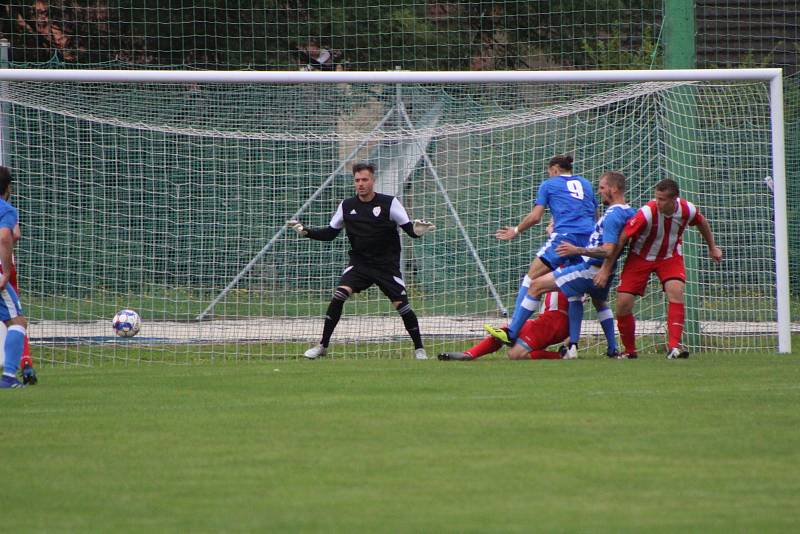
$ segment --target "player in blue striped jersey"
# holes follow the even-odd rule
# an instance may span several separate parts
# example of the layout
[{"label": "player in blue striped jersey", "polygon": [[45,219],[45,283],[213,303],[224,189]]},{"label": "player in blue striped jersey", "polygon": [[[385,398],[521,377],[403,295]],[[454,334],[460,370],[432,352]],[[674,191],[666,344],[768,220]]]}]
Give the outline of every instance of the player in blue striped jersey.
[{"label": "player in blue striped jersey", "polygon": [[9,326],[4,345],[5,357],[2,376],[0,380],[0,388],[16,388],[25,387],[17,379],[16,374],[22,355],[27,325],[27,321],[23,315],[21,306],[16,293],[9,282],[9,278],[12,271],[14,240],[13,235],[14,229],[18,223],[18,211],[8,201],[11,191],[12,176],[8,168],[0,166],[0,262],[2,266],[2,275],[0,275],[0,320]]},{"label": "player in blue striped jersey", "polygon": [[574,265],[564,266],[534,281],[532,286],[536,292],[546,292],[545,287],[557,286],[568,297],[569,303],[568,314],[570,326],[570,340],[565,358],[571,359],[577,357],[577,350],[583,315],[583,297],[586,293],[591,297],[597,311],[597,315],[607,340],[607,356],[616,357],[617,351],[612,313],[607,303],[611,279],[601,286],[595,283],[595,277],[605,262],[612,262],[609,267],[612,279],[617,260],[613,258],[612,253],[626,224],[635,214],[637,210],[629,206],[625,200],[626,180],[622,172],[610,171],[603,174],[599,181],[598,191],[602,201],[607,207],[603,215],[598,221],[586,247],[577,247],[571,244],[561,243],[556,251],[563,256],[582,255],[583,261]]},{"label": "player in blue striped jersey", "polygon": [[560,256],[556,250],[561,243],[568,243],[577,246],[583,246],[587,244],[594,227],[597,204],[591,183],[583,177],[572,173],[573,158],[568,155],[559,155],[552,158],[548,164],[549,179],[545,180],[540,186],[531,212],[516,227],[504,227],[496,232],[496,238],[503,240],[511,240],[541,221],[546,208],[550,210],[555,226],[554,231],[548,240],[539,250],[520,286],[513,315],[508,326],[508,331],[485,324],[486,331],[509,345],[513,344],[520,330],[530,316],[540,305],[539,295],[531,292],[530,285],[531,281],[562,266],[579,261],[579,256]]}]

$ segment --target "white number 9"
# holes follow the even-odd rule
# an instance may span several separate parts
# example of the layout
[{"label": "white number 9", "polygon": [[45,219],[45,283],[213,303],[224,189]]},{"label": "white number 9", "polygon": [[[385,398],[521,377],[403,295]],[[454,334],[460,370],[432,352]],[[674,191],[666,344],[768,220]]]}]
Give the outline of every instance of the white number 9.
[{"label": "white number 9", "polygon": [[581,182],[577,180],[567,180],[566,184],[571,196],[577,199],[582,200],[584,199],[584,191]]}]

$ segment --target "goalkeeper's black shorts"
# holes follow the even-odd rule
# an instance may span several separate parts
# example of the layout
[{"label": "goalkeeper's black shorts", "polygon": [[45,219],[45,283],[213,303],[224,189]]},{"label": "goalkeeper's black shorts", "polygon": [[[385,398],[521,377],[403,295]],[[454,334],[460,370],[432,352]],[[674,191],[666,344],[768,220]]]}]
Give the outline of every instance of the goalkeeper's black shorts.
[{"label": "goalkeeper's black shorts", "polygon": [[357,265],[349,264],[342,274],[339,282],[339,286],[348,286],[356,293],[366,290],[374,284],[393,302],[401,300],[407,295],[406,290],[405,283],[398,268],[394,266],[379,266],[381,267]]}]

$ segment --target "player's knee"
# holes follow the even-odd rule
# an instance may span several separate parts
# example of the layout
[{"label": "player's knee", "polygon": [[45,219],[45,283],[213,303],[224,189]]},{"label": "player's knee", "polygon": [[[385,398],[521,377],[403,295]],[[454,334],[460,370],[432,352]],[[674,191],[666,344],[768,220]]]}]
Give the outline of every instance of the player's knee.
[{"label": "player's knee", "polygon": [[413,312],[411,305],[407,297],[408,296],[403,295],[399,300],[393,302],[394,307],[401,316]]},{"label": "player's knee", "polygon": [[685,285],[681,282],[677,281],[668,281],[665,285],[664,290],[666,294],[668,301],[672,303],[677,303],[682,304],[684,301],[684,289]]},{"label": "player's knee", "polygon": [[633,311],[634,307],[632,303],[628,304],[629,303],[623,303],[617,302],[616,310],[616,314],[618,317],[621,316],[630,315]]},{"label": "player's knee", "polygon": [[633,310],[635,298],[632,294],[626,293],[618,293],[616,303],[617,316],[630,314]]},{"label": "player's knee", "polygon": [[7,323],[8,326],[14,326],[12,325],[20,326],[25,329],[27,330],[28,324],[27,319],[23,316],[18,316],[9,320]]},{"label": "player's knee", "polygon": [[528,275],[533,281],[540,276],[554,270],[547,260],[540,257],[537,257],[531,265],[529,270]]},{"label": "player's knee", "polygon": [[518,344],[517,344],[512,347],[508,349],[507,353],[509,360],[517,360],[528,359],[528,350],[524,347]]},{"label": "player's knee", "polygon": [[538,297],[547,292],[548,290],[545,283],[540,279],[538,278],[532,282],[529,288],[528,292],[530,296]]},{"label": "player's knee", "polygon": [[333,296],[333,300],[338,300],[336,301],[344,302],[350,297],[351,293],[347,287],[343,286],[338,286],[334,291]]}]

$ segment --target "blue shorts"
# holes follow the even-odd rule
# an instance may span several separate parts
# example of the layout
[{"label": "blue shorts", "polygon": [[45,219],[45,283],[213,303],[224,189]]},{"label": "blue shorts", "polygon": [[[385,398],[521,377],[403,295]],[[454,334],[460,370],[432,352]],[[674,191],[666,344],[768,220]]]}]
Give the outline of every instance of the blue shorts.
[{"label": "blue shorts", "polygon": [[565,241],[579,247],[583,247],[587,245],[591,234],[580,234],[564,233],[560,234],[553,232],[547,242],[541,247],[537,253],[537,257],[539,258],[553,270],[563,266],[570,265],[583,261],[581,255],[569,256],[559,256],[556,249],[561,242]]},{"label": "blue shorts", "polygon": [[596,265],[589,265],[584,261],[578,264],[567,266],[557,269],[554,273],[555,281],[559,288],[568,298],[581,296],[588,293],[593,299],[608,300],[609,289],[613,280],[613,275],[609,280],[605,287],[601,288],[596,287],[593,282],[593,278],[599,270],[600,266]]},{"label": "blue shorts", "polygon": [[4,289],[0,290],[0,321],[7,321],[23,314],[22,308],[17,295],[10,283],[7,283]]}]

